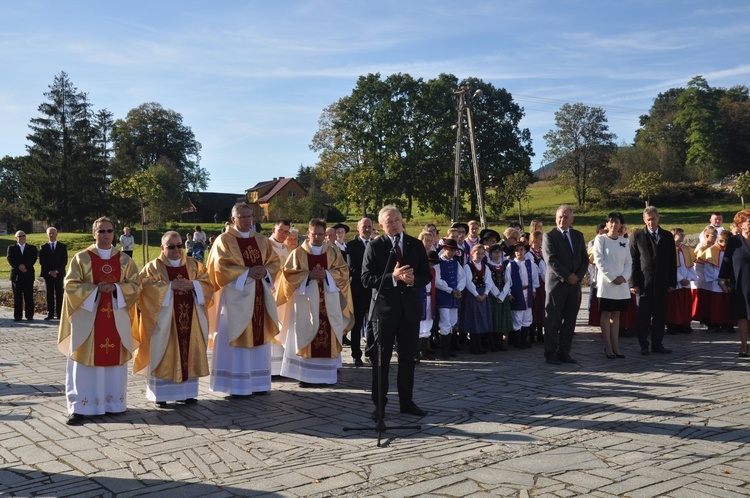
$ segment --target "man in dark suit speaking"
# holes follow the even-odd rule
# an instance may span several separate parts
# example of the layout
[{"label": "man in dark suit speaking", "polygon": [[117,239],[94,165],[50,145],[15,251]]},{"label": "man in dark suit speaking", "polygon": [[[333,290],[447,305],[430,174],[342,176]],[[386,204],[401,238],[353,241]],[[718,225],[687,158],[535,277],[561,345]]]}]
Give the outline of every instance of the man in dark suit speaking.
[{"label": "man in dark suit speaking", "polygon": [[561,205],[556,212],[556,227],[544,234],[543,241],[543,256],[548,268],[545,281],[546,299],[545,307],[547,316],[545,324],[544,344],[546,361],[551,364],[578,363],[570,355],[575,324],[581,301],[581,281],[588,269],[589,262],[584,238],[581,232],[570,228],[574,219],[572,209],[569,205]]},{"label": "man in dark suit speaking", "polygon": [[34,264],[36,263],[38,254],[36,247],[26,243],[26,233],[20,230],[15,233],[16,244],[10,245],[7,250],[7,259],[11,267],[10,274],[14,298],[14,321],[21,321],[25,309],[26,320],[33,321],[34,309],[33,289],[35,278]]},{"label": "man in dark suit speaking", "polygon": [[41,265],[41,276],[44,278],[46,286],[47,316],[44,320],[52,320],[55,316],[59,319],[61,315],[63,296],[63,283],[65,275],[65,269],[68,262],[67,246],[57,240],[57,231],[55,227],[49,227],[47,230],[48,242],[40,246],[39,261]]},{"label": "man in dark suit speaking", "polygon": [[[377,350],[371,355],[372,369],[372,400],[376,407],[372,416],[375,421],[382,420],[387,399],[389,365],[393,350],[394,340],[397,340],[398,366],[397,384],[400,404],[400,412],[423,417],[427,412],[419,408],[413,401],[415,358],[418,347],[419,324],[422,312],[422,305],[419,290],[431,281],[431,272],[423,244],[418,240],[404,233],[401,213],[393,206],[388,205],[381,209],[377,220],[385,233],[367,245],[362,266],[362,284],[375,294],[382,283],[382,293],[375,305],[370,319],[379,332],[383,352],[380,382],[382,386],[382,402],[383,412],[378,413],[378,400],[381,393],[378,389],[378,359]],[[386,266],[392,248],[394,252],[390,265]]]}]

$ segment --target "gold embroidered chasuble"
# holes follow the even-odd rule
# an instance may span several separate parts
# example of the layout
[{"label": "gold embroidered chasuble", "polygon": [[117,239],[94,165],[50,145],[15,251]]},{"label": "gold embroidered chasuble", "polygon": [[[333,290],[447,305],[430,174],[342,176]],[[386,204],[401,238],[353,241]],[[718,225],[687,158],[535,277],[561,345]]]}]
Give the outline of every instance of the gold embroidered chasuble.
[{"label": "gold embroidered chasuble", "polygon": [[[82,305],[93,292],[98,292],[98,288],[94,281],[94,271],[89,251],[99,256],[96,245],[91,245],[87,249],[76,254],[71,261],[64,282],[63,307],[58,334],[58,350],[75,361],[87,366],[95,366],[94,358],[96,349],[107,348],[108,344],[96,344],[94,328],[100,297],[96,298],[96,308],[92,311],[85,310]],[[139,346],[138,326],[135,306],[140,290],[137,267],[127,255],[119,253],[120,270],[119,287],[126,304],[125,308],[103,310],[112,314],[121,341],[118,364],[122,365],[131,359],[133,351]],[[110,259],[120,252],[113,246]]]},{"label": "gold embroidered chasuble", "polygon": [[[308,240],[290,254],[281,273],[276,294],[276,303],[280,305],[290,302],[295,302],[295,312],[287,315],[283,320],[293,320],[294,323],[282,323],[282,329],[293,330],[297,337],[297,345],[302,348],[295,353],[302,358],[322,357],[313,343],[320,332],[320,327],[326,320],[320,320],[323,312],[336,339],[330,341],[330,349],[325,357],[336,358],[342,349],[341,344],[344,335],[353,325],[354,318],[349,277],[349,269],[341,253],[327,241],[323,242],[322,253],[326,259],[326,268],[339,289],[337,293],[323,292],[321,297],[321,287],[315,282],[308,282],[309,273],[312,269],[309,263],[312,251]],[[302,285],[306,285],[304,294],[296,293]]]},{"label": "gold embroidered chasuble", "polygon": [[[250,237],[254,239],[254,244],[243,253],[238,240],[243,237],[233,226],[226,232],[218,236],[211,249],[207,261],[208,274],[212,285],[217,293],[214,298],[216,304],[223,302],[228,326],[229,341],[231,346],[250,348],[269,343],[279,333],[277,313],[272,290],[273,282],[265,282],[257,287],[255,279],[249,278],[239,290],[234,282],[249,268],[245,261],[254,261],[254,264],[262,266],[272,275],[279,271],[280,260],[265,236],[252,232]],[[218,330],[218,315],[221,311],[215,304],[209,314],[210,328],[213,333]],[[254,334],[253,323],[263,323],[263,333]],[[263,313],[262,321],[252,317],[256,312]],[[256,301],[257,288],[262,294]],[[262,337],[258,342],[255,337]]]},{"label": "gold embroidered chasuble", "polygon": [[[167,258],[162,254],[159,258],[152,260],[141,271],[139,277],[143,289],[139,300],[141,313],[139,327],[140,346],[135,355],[133,372],[142,375],[148,374],[177,384],[191,378],[209,375],[207,356],[208,330],[207,310],[212,301],[213,289],[206,268],[197,260],[183,256],[180,267],[173,267]],[[204,304],[198,304],[193,291],[182,293],[172,290],[168,306],[163,306],[170,286],[170,268],[182,270],[177,278],[182,278],[185,273],[188,279],[199,284],[204,295]],[[192,300],[192,306],[186,306],[188,300]],[[191,311],[191,316],[183,316]],[[182,357],[186,351],[188,357]]]}]

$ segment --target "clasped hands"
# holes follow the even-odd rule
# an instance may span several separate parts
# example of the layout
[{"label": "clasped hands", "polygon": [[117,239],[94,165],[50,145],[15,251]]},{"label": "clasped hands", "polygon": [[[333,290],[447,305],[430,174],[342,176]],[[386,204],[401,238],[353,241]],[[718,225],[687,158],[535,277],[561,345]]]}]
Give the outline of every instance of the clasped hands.
[{"label": "clasped hands", "polygon": [[179,292],[189,292],[193,290],[193,284],[191,280],[187,279],[177,279],[171,281],[172,287],[173,290]]},{"label": "clasped hands", "polygon": [[254,266],[249,269],[247,280],[251,279],[256,280],[262,279],[265,276],[266,272],[265,268],[262,266]]},{"label": "clasped hands", "polygon": [[413,284],[414,280],[414,270],[408,265],[402,265],[397,262],[393,272],[393,278],[398,281],[402,281],[408,285]]},{"label": "clasped hands", "polygon": [[111,293],[115,291],[116,290],[116,286],[114,284],[105,282],[101,282],[97,284],[98,289],[100,293]]}]

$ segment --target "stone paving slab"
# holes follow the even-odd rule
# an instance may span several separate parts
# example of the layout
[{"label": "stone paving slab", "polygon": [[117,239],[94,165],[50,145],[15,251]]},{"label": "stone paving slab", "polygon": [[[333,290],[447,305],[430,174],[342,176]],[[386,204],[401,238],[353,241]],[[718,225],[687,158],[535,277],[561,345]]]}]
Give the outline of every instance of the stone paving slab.
[{"label": "stone paving slab", "polygon": [[[145,379],[130,376],[127,413],[90,418],[80,427],[65,426],[64,383],[65,359],[56,349],[57,322],[12,322],[11,310],[0,308],[0,496],[151,496],[155,497],[306,496],[502,496],[525,497],[607,496],[730,497],[750,495],[750,401],[747,396],[749,361],[738,358],[738,334],[710,333],[694,323],[695,333],[666,336],[665,343],[674,354],[641,356],[635,337],[620,339],[626,359],[606,360],[599,331],[586,325],[587,313],[582,309],[572,352],[580,364],[552,366],[543,361],[543,346],[476,356],[463,351],[452,361],[422,362],[417,368],[415,401],[431,413],[420,420],[398,414],[395,393],[387,410],[387,426],[421,424],[421,430],[387,430],[380,448],[370,419],[369,368],[354,368],[347,353],[335,387],[307,390],[288,380],[275,378],[271,394],[232,401],[209,391],[206,378],[201,382],[200,401],[195,405],[159,410],[145,399]],[[343,431],[360,425],[363,431]]]}]

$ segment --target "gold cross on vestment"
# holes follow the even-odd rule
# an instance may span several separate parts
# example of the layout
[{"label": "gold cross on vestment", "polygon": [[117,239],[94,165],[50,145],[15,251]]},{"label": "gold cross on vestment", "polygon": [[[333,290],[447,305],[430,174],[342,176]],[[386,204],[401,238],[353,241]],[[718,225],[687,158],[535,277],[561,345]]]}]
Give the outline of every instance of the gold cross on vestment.
[{"label": "gold cross on vestment", "polygon": [[115,344],[109,342],[111,341],[107,337],[105,343],[99,345],[100,349],[105,349],[105,354],[108,354],[110,348],[115,348]]},{"label": "gold cross on vestment", "polygon": [[112,313],[114,310],[111,302],[109,302],[106,307],[101,308],[100,311],[108,313],[107,314],[107,318],[111,318],[112,314]]}]

